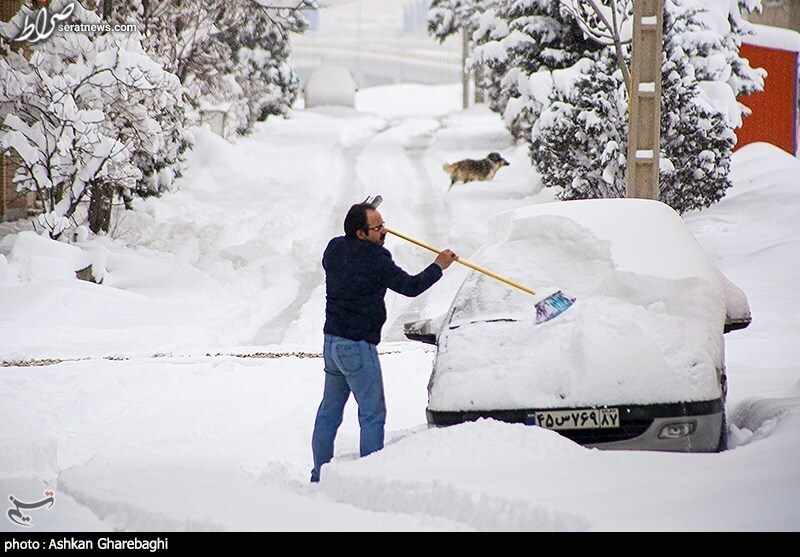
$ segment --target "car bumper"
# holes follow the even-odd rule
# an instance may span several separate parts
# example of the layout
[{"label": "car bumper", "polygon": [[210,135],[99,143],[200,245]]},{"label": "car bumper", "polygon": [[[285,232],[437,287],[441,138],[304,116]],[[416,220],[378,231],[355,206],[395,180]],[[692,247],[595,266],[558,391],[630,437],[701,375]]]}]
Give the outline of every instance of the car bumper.
[{"label": "car bumper", "polygon": [[[598,429],[564,429],[554,431],[584,446],[605,449],[621,449],[690,452],[714,452],[722,449],[721,442],[726,425],[723,398],[710,401],[689,402],[645,405],[628,405],[612,406],[619,411],[619,427]],[[486,418],[512,423],[523,423],[527,425],[535,425],[532,419],[536,409],[480,411],[433,411],[429,409],[426,415],[430,426],[441,427]]]}]

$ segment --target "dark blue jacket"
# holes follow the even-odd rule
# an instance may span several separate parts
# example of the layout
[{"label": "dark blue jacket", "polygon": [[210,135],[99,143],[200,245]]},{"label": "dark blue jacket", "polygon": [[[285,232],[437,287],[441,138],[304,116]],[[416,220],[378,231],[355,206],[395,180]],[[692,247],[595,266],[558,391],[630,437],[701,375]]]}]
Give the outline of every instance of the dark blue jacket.
[{"label": "dark blue jacket", "polygon": [[341,236],[332,239],[325,250],[322,263],[326,273],[326,319],[323,332],[353,340],[364,340],[372,344],[378,344],[381,339],[381,329],[386,320],[386,311],[384,299],[387,288],[406,296],[415,297],[426,290],[442,277],[442,269],[434,262],[417,275],[410,275],[395,264],[388,250],[370,241]]}]

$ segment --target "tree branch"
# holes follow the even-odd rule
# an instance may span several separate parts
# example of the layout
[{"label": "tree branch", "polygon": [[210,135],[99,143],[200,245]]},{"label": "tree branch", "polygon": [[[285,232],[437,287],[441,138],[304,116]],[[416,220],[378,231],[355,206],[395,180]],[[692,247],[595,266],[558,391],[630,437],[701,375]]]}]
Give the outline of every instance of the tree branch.
[{"label": "tree branch", "polygon": [[597,4],[595,0],[585,0],[604,29],[595,29],[588,20],[589,15],[576,7],[574,3],[582,0],[561,0],[561,4],[575,19],[578,25],[589,37],[603,44],[609,39],[614,47],[617,64],[622,74],[626,89],[631,94],[631,82],[630,71],[624,58],[624,54],[621,46],[631,41],[621,41],[620,28],[621,24],[628,19],[627,15],[619,15],[616,0],[610,0],[610,7],[612,14],[612,22],[610,22]]}]

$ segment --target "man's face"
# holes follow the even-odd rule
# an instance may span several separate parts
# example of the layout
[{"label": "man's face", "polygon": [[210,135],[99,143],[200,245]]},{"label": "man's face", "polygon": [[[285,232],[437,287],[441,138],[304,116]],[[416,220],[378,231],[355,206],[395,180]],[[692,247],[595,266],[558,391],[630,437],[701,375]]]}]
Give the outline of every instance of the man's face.
[{"label": "man's face", "polygon": [[363,239],[365,239],[380,246],[384,246],[385,239],[387,232],[383,225],[385,224],[381,215],[377,210],[367,210],[367,224],[368,230],[366,231]]}]

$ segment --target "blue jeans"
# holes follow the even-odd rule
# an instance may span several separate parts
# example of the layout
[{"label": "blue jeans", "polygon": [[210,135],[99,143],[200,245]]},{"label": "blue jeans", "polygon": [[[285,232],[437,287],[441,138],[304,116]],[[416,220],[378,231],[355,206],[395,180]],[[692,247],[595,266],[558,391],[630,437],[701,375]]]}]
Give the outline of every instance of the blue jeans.
[{"label": "blue jeans", "polygon": [[358,416],[360,427],[360,453],[362,457],[383,448],[386,412],[382,374],[376,346],[365,341],[357,341],[326,334],[324,340],[324,350],[325,382],[323,398],[317,413],[312,440],[314,467],[311,474],[311,482],[319,481],[321,467],[333,459],[335,435],[342,422],[345,405],[352,391],[358,405]]}]

